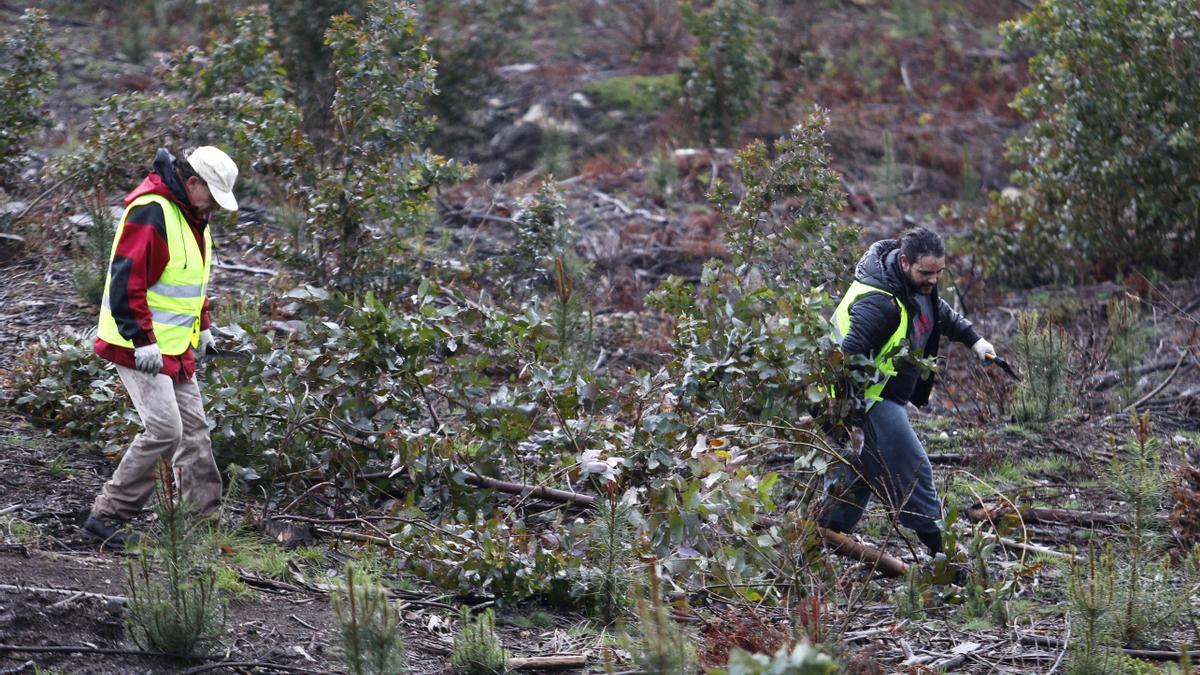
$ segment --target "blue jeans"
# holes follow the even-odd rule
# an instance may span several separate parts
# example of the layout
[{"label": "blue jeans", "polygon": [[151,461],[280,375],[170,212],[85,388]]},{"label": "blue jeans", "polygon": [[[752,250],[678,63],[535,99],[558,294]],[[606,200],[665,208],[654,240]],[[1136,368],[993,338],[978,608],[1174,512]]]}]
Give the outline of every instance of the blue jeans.
[{"label": "blue jeans", "polygon": [[872,495],[880,497],[897,513],[900,524],[921,534],[932,534],[938,532],[936,521],[942,517],[941,504],[934,485],[931,466],[926,452],[911,426],[905,406],[889,400],[883,400],[874,404],[865,416],[863,449],[859,456],[853,459],[850,466],[841,465],[838,469],[844,475],[830,497],[829,507],[822,519],[823,526],[842,532],[851,532],[859,520]]}]

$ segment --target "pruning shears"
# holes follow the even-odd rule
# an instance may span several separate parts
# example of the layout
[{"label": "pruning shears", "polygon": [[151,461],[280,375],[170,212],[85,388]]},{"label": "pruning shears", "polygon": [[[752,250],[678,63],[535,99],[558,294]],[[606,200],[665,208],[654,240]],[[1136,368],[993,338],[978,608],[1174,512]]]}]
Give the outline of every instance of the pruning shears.
[{"label": "pruning shears", "polygon": [[1021,378],[1013,367],[1004,359],[998,356],[988,354],[985,359],[988,364],[994,364],[1000,367],[1008,376],[1017,381],[1021,381]]}]

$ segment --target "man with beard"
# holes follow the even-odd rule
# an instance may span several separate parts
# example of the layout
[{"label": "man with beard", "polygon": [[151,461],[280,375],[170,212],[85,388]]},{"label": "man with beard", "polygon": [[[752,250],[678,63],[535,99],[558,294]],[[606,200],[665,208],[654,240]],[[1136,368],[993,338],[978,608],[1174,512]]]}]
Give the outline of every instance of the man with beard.
[{"label": "man with beard", "polygon": [[877,241],[858,262],[854,280],[832,318],[834,339],[845,356],[862,355],[875,364],[869,384],[857,391],[837,391],[837,395],[857,396],[866,412],[863,419],[863,449],[848,468],[852,478],[844,483],[822,517],[822,525],[845,534],[853,531],[873,493],[886,501],[897,514],[900,523],[914,532],[933,557],[942,550],[942,536],[936,523],[942,516],[941,503],[935,488],[929,459],[909,420],[906,405],[925,406],[934,381],[914,363],[896,355],[905,344],[910,355],[931,359],[937,356],[940,338],[944,335],[971,348],[983,362],[997,357],[992,344],[978,336],[970,323],[937,296],[937,284],[945,268],[945,248],[940,235],[920,226],[905,231],[897,240]]}]

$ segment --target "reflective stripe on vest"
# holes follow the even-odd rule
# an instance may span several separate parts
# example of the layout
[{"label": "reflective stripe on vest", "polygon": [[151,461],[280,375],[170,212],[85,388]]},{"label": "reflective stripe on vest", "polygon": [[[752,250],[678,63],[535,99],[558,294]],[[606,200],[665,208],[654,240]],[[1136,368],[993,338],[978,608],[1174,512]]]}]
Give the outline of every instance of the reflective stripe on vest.
[{"label": "reflective stripe on vest", "polygon": [[890,356],[907,335],[908,321],[908,314],[904,305],[890,292],[854,280],[831,318],[833,341],[840,346],[851,327],[850,307],[860,298],[871,293],[880,293],[894,300],[900,312],[900,320],[897,328],[874,357],[876,368],[875,381],[865,388],[864,396],[867,400],[867,410],[877,401],[882,400],[882,392],[890,378],[897,373],[894,361]]},{"label": "reflective stripe on vest", "polygon": [[204,256],[181,211],[170,200],[158,195],[142,195],[128,206],[115,234],[99,319],[98,336],[110,344],[132,348],[134,343],[120,334],[110,306],[111,276],[111,264],[127,218],[132,209],[151,203],[158,203],[163,210],[169,255],[169,260],[159,280],[146,290],[146,298],[151,314],[155,339],[163,355],[178,355],[197,345],[205,292],[211,269],[212,243],[208,228],[204,229],[204,245],[209,254]]}]

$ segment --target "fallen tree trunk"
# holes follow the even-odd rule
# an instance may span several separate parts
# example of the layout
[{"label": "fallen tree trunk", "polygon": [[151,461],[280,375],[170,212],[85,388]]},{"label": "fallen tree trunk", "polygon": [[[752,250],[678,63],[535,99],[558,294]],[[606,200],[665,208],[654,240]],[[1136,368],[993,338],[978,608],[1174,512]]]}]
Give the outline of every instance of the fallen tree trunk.
[{"label": "fallen tree trunk", "polygon": [[[1024,508],[1017,513],[1023,522],[1032,523],[1081,526],[1090,527],[1101,525],[1124,525],[1127,521],[1125,515],[1096,512],[1085,512],[1048,508]],[[968,517],[977,522],[993,522],[1014,514],[1013,508],[1008,506],[992,507],[977,503],[968,508]]]},{"label": "fallen tree trunk", "polygon": [[[844,535],[815,525],[819,535],[834,553],[872,564],[880,571],[891,577],[899,577],[909,573],[907,564],[875,548],[859,543]],[[496,479],[464,471],[466,482],[471,485],[494,489],[511,494],[590,506],[597,502],[595,496],[538,486],[528,485]],[[762,522],[770,524],[778,524],[777,520],[763,518]]]}]

